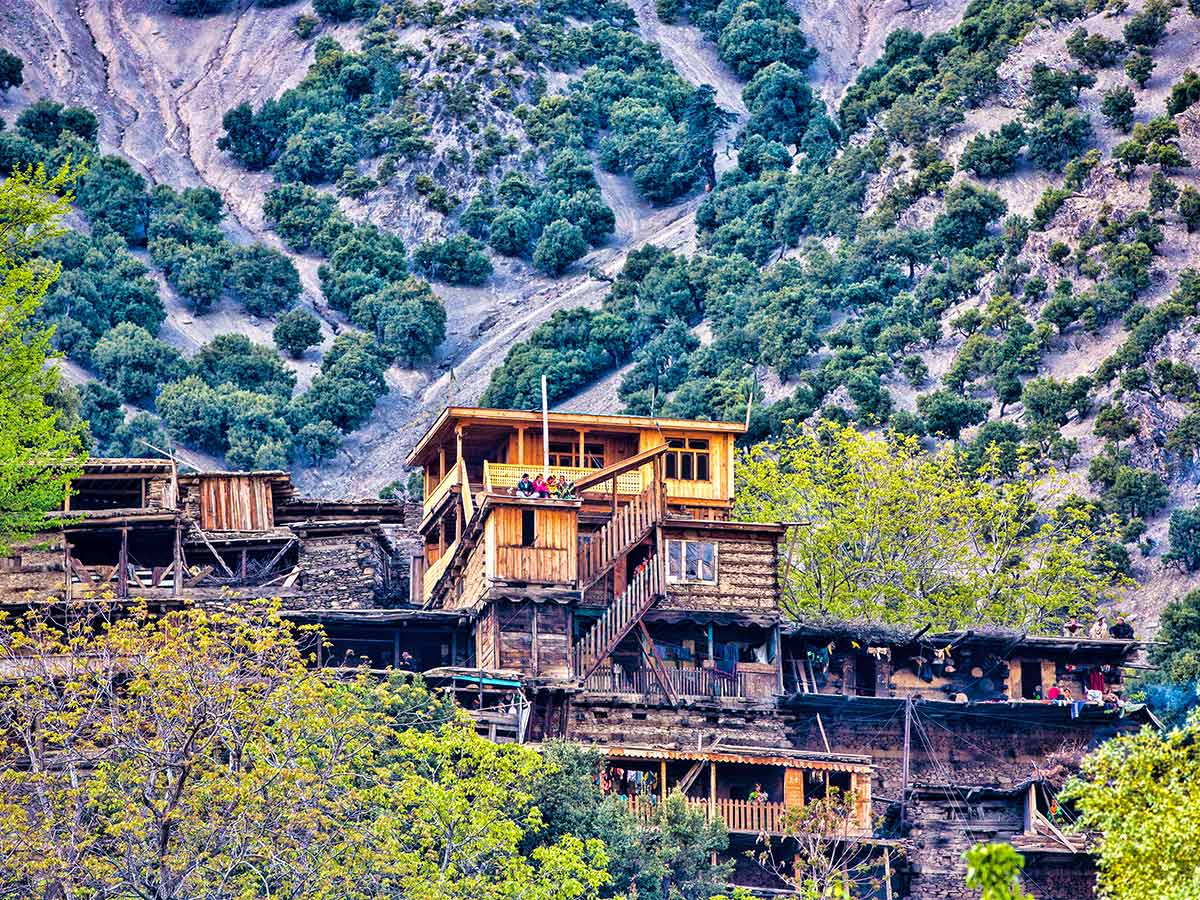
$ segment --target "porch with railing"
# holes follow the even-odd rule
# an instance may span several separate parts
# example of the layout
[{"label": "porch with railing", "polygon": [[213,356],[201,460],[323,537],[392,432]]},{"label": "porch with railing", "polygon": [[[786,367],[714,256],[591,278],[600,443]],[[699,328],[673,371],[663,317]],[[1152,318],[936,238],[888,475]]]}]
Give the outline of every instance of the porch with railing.
[{"label": "porch with railing", "polygon": [[[484,461],[484,489],[489,492],[508,491],[515,487],[523,474],[535,475],[541,472],[541,465],[515,465]],[[617,495],[636,495],[641,493],[645,487],[641,471],[637,469],[616,475]],[[595,473],[596,469],[580,467],[551,466],[546,474],[560,479],[565,478],[572,483]],[[590,486],[581,492],[585,496],[610,496],[612,491],[612,479]]]},{"label": "porch with railing", "polygon": [[[781,835],[787,832],[789,809],[784,803],[724,798],[713,799],[688,797],[686,801],[690,809],[704,813],[706,821],[721,821],[728,832]],[[662,801],[655,797],[634,796],[627,798],[630,810],[636,820],[644,824],[653,824],[657,816],[658,806]]]},{"label": "porch with railing", "polygon": [[[683,699],[765,699],[773,694],[760,672],[738,671],[728,673],[712,668],[680,668],[664,667],[663,671],[676,696]],[[653,671],[649,669],[626,669],[619,667],[603,666],[598,668],[583,681],[583,690],[607,694],[620,694],[667,699]]]}]

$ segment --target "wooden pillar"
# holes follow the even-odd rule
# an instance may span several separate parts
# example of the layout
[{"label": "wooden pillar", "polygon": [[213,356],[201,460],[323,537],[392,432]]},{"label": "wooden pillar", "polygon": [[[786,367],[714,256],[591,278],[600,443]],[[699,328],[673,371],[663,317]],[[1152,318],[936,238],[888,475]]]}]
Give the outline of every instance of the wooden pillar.
[{"label": "wooden pillar", "polygon": [[660,796],[663,801],[665,801],[667,794],[666,781],[667,783],[667,764],[665,759],[660,761]]},{"label": "wooden pillar", "polygon": [[247,578],[248,571],[247,560],[247,550],[242,549],[240,555],[240,579],[244,582]]},{"label": "wooden pillar", "polygon": [[456,437],[456,465],[461,464],[463,459],[463,430],[461,424],[456,427],[455,433]]},{"label": "wooden pillar", "polygon": [[526,429],[524,425],[517,428],[517,456],[516,463],[519,465],[525,465],[525,435]]},{"label": "wooden pillar", "polygon": [[439,449],[439,480],[438,478],[439,485],[445,477],[446,473],[446,455],[445,446],[441,446]]},{"label": "wooden pillar", "polygon": [[715,761],[710,761],[709,765],[710,771],[709,810],[709,821],[714,821],[716,817],[716,794],[717,784],[716,765]]},{"label": "wooden pillar", "polygon": [[715,662],[715,658],[714,654],[715,650],[714,631],[714,626],[711,620],[707,627],[707,641],[708,659]]},{"label": "wooden pillar", "polygon": [[172,592],[174,596],[179,596],[181,592],[184,568],[181,535],[182,532],[180,520],[176,519],[174,527],[173,564],[174,569],[173,586]]},{"label": "wooden pillar", "polygon": [[439,561],[445,552],[446,548],[445,521],[444,516],[438,520],[438,535]]},{"label": "wooden pillar", "polygon": [[585,467],[585,432],[582,428],[578,430],[578,465],[581,469]]},{"label": "wooden pillar", "polygon": [[121,539],[118,563],[119,568],[118,575],[118,598],[123,599],[127,598],[128,594],[128,527],[121,527]]},{"label": "wooden pillar", "polygon": [[531,602],[531,655],[532,671],[534,675],[540,674],[539,663],[539,650],[538,645],[539,641],[538,628],[538,608],[537,604]]}]

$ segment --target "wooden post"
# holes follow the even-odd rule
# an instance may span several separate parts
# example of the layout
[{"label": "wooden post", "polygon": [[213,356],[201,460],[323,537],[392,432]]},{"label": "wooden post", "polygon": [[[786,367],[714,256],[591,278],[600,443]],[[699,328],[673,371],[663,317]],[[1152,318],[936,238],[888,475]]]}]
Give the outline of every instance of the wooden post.
[{"label": "wooden post", "polygon": [[173,561],[174,571],[173,586],[172,590],[173,596],[179,596],[181,592],[183,577],[183,560],[181,534],[181,524],[177,517],[175,522],[174,531]]},{"label": "wooden post", "polygon": [[667,774],[667,764],[665,759],[660,761],[660,796],[663,801],[666,801],[667,792],[666,788]]},{"label": "wooden post", "polygon": [[517,430],[517,463],[522,466],[525,465],[525,426],[520,426]]},{"label": "wooden post", "polygon": [[548,477],[549,473],[548,426],[548,396],[547,379],[545,375],[541,375],[541,382],[542,410],[542,439],[543,477]]},{"label": "wooden post", "polygon": [[714,648],[714,626],[712,621],[709,621],[707,629],[707,641],[708,659],[715,663]]},{"label": "wooden post", "polygon": [[128,592],[128,527],[121,527],[121,540],[119,553],[118,590],[118,598],[123,599],[127,598]]},{"label": "wooden post", "polygon": [[905,700],[904,737],[902,759],[902,790],[900,800],[900,827],[903,832],[906,823],[910,770],[910,744],[912,704],[912,698],[908,695]]},{"label": "wooden post", "polygon": [[581,427],[578,431],[578,464],[579,468],[585,468],[585,431]]},{"label": "wooden post", "polygon": [[446,456],[445,445],[439,447],[439,476],[438,483],[440,484],[445,477],[446,473]]},{"label": "wooden post", "polygon": [[890,854],[890,848],[884,847],[884,878],[885,900],[892,900],[893,896],[892,887],[892,876]]},{"label": "wooden post", "polygon": [[538,609],[537,604],[531,602],[531,654],[532,670],[534,675],[540,674],[539,665],[539,652],[538,645],[539,641],[538,628]]},{"label": "wooden post", "polygon": [[714,821],[716,816],[716,790],[717,786],[716,767],[715,761],[710,761],[709,765],[710,769],[709,811],[709,821]]}]

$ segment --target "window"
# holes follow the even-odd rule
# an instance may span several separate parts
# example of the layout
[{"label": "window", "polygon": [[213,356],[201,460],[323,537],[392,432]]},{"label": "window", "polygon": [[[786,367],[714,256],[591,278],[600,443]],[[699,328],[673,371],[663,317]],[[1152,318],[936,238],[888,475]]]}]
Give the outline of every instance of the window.
[{"label": "window", "polygon": [[579,455],[579,443],[575,442],[550,442],[549,447],[549,462],[552,467],[585,468],[603,468],[605,463],[604,445],[585,443],[583,449],[584,453],[581,463]]},{"label": "window", "polygon": [[521,541],[521,546],[526,547],[530,547],[534,546],[536,538],[535,519],[535,510],[522,510],[521,515],[522,534]]},{"label": "window", "polygon": [[672,582],[716,584],[717,555],[716,544],[712,542],[685,540],[669,540],[668,545],[668,580]]},{"label": "window", "polygon": [[685,438],[671,438],[667,441],[669,449],[665,456],[665,476],[669,479],[696,481],[710,481],[710,472],[709,439]]}]

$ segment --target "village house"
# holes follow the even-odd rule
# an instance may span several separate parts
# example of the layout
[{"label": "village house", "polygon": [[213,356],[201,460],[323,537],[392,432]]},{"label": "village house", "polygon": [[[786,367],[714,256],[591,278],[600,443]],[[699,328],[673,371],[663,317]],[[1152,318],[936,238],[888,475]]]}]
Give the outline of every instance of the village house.
[{"label": "village house", "polygon": [[874,869],[881,897],[964,898],[962,851],[979,840],[1008,840],[1025,853],[1034,895],[1069,900],[1091,894],[1093,865],[1086,837],[1067,832],[1071,811],[1059,808],[1055,795],[1070,767],[1096,742],[1146,721],[1145,711],[1123,699],[1125,674],[1140,649],[1134,640],[1042,637],[988,630],[935,633],[930,628],[886,629],[859,624],[796,622],[782,612],[779,577],[787,525],[738,521],[734,514],[734,442],[744,429],[738,424],[637,417],[450,407],[429,426],[407,461],[425,480],[422,504],[299,498],[286,472],[180,474],[169,460],[91,460],[47,533],[0,564],[0,604],[9,607],[99,594],[171,605],[227,602],[230,594],[279,598],[287,617],[325,628],[318,664],[418,671],[435,687],[451,692],[489,739],[530,743],[561,737],[600,748],[607,758],[601,784],[645,820],[672,790],[730,832],[736,882],[769,892],[788,886],[749,858],[768,847],[783,860],[796,851],[797,823],[813,801],[837,798],[844,813],[829,842]]}]

